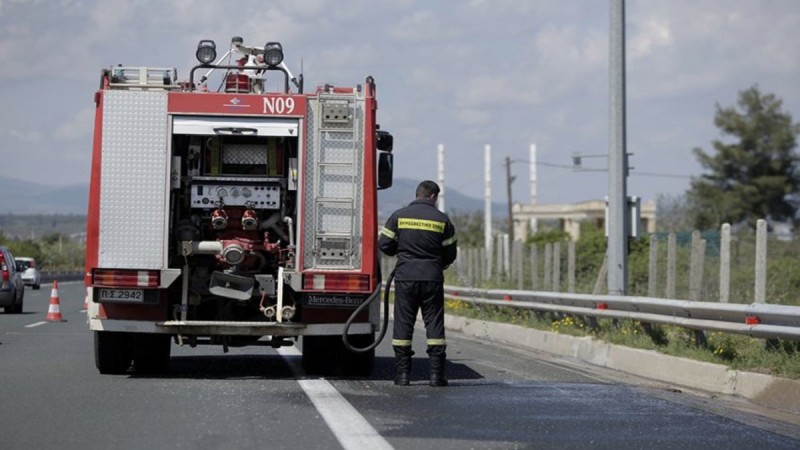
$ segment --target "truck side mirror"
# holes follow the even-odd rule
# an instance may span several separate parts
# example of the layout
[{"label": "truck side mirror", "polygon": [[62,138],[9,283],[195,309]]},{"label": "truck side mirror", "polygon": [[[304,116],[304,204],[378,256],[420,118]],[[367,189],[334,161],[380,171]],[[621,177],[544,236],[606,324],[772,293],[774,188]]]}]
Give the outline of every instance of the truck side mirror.
[{"label": "truck side mirror", "polygon": [[392,187],[393,177],[393,154],[386,152],[379,152],[378,167],[378,190],[386,189]]},{"label": "truck side mirror", "polygon": [[377,139],[376,145],[377,149],[382,151],[391,152],[393,148],[393,136],[389,132],[381,130],[377,130]]}]

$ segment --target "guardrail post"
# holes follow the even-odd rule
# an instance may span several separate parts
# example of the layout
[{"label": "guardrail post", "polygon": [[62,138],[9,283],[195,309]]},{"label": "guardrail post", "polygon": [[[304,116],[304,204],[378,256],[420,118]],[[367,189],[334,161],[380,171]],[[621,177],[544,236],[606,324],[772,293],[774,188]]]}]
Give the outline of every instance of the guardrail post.
[{"label": "guardrail post", "polygon": [[731,237],[730,224],[724,223],[721,228],[720,257],[720,302],[725,303],[729,303],[730,293],[730,273],[731,255],[730,251]]},{"label": "guardrail post", "polygon": [[666,294],[666,299],[676,299],[676,293],[676,237],[674,232],[670,232],[668,235],[667,248],[667,261]]},{"label": "guardrail post", "polygon": [[648,297],[656,297],[657,285],[657,257],[658,243],[656,235],[651,235],[650,239],[648,273]]}]

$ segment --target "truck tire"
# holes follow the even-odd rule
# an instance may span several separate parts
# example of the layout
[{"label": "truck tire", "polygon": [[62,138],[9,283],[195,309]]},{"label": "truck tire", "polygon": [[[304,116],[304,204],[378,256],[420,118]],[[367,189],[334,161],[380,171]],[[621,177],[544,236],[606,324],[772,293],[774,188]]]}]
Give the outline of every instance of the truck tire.
[{"label": "truck tire", "polygon": [[302,350],[301,365],[305,372],[310,375],[331,375],[336,371],[338,364],[338,353],[337,344],[341,344],[341,336],[303,336],[302,341]]},{"label": "truck tire", "polygon": [[[365,377],[371,375],[374,366],[375,356],[375,349],[365,352],[356,353],[348,350],[342,346],[342,351],[340,361],[341,374],[351,376],[360,376]],[[366,334],[364,335],[354,335],[348,336],[348,341],[352,347],[359,348],[364,348],[374,343],[374,334]]]},{"label": "truck tire", "polygon": [[101,374],[122,374],[126,373],[131,364],[132,358],[131,337],[129,333],[100,331],[95,331],[94,338],[95,363],[98,370]]},{"label": "truck tire", "polygon": [[166,334],[140,334],[134,334],[133,341],[133,365],[136,372],[143,374],[160,374],[166,372],[169,366],[171,349],[171,336]]}]

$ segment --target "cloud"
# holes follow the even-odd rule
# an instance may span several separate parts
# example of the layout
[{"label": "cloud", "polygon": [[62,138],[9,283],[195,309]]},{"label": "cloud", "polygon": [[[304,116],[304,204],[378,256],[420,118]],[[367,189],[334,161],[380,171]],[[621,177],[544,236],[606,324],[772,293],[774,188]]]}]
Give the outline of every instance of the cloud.
[{"label": "cloud", "polygon": [[59,141],[74,140],[86,136],[90,136],[92,132],[95,109],[92,107],[84,107],[68,120],[57,127],[54,133],[54,138]]},{"label": "cloud", "polygon": [[640,25],[638,30],[630,40],[627,45],[629,49],[628,54],[632,60],[648,56],[660,48],[670,46],[673,42],[671,27],[669,23],[665,20],[657,18],[651,18]]},{"label": "cloud", "polygon": [[12,129],[8,130],[4,130],[3,134],[9,136],[14,139],[22,143],[28,143],[33,144],[38,143],[43,141],[43,137],[40,131],[32,130],[27,130]]}]

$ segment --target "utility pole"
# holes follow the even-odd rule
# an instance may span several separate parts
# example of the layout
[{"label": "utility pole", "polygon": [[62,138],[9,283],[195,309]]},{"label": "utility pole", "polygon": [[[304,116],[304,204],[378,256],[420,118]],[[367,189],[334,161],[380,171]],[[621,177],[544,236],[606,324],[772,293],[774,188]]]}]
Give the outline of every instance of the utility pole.
[{"label": "utility pole", "polygon": [[484,196],[485,202],[484,213],[484,236],[486,256],[486,274],[487,278],[492,276],[492,225],[492,211],[491,176],[491,146],[486,144],[484,148],[484,175],[485,189]]},{"label": "utility pole", "polygon": [[[537,155],[537,148],[535,144],[531,144],[529,150],[530,158],[529,156],[530,164],[530,204],[534,205],[538,204],[537,183],[537,169],[536,165]],[[538,232],[538,220],[535,218],[530,218],[530,225],[531,233],[534,234]]]},{"label": "utility pole", "polygon": [[627,263],[628,235],[626,178],[627,174],[625,84],[625,0],[610,0],[609,92],[610,98],[608,200],[608,215],[607,220],[608,240],[607,253],[608,259],[607,270],[608,294],[613,295],[625,295],[627,283]]},{"label": "utility pole", "polygon": [[512,194],[512,182],[514,181],[514,177],[511,176],[511,160],[507,155],[505,159],[506,164],[507,186],[508,210],[508,227],[509,241],[513,246],[514,238],[514,230]]}]

